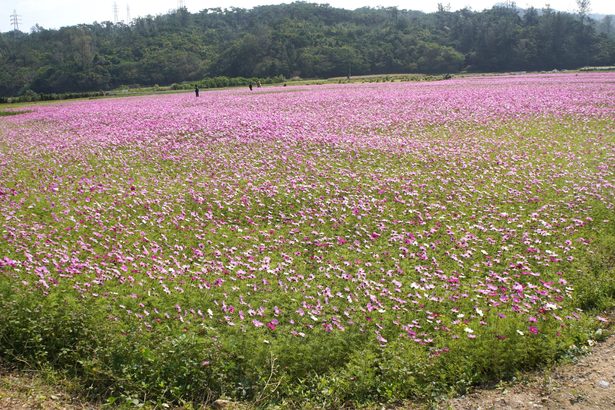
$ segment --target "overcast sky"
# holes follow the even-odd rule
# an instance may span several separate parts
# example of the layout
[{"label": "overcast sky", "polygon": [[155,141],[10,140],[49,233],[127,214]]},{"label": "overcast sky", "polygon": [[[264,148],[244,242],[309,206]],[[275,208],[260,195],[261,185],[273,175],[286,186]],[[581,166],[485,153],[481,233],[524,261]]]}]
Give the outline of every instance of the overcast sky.
[{"label": "overcast sky", "polygon": [[[14,9],[20,17],[20,30],[28,32],[36,23],[45,28],[58,28],[62,26],[114,20],[113,3],[118,5],[118,16],[120,20],[126,20],[128,5],[131,17],[161,14],[178,7],[179,0],[22,0],[0,0],[0,33],[12,30],[11,17]],[[339,0],[321,1],[315,0],[310,2],[327,3],[334,7],[353,9],[366,6],[381,6],[385,7],[396,6],[401,9],[420,10],[427,12],[435,11],[439,2],[450,5],[452,10],[468,7],[479,11],[492,6],[499,0]],[[289,3],[292,1],[262,0],[184,0],[183,2],[190,12],[197,12],[203,9],[216,7],[227,8],[234,7],[251,8],[257,5]],[[548,2],[552,9],[563,11],[573,11],[577,9],[575,0],[517,0],[517,6],[525,8],[531,6],[542,9]],[[591,0],[591,13],[615,14],[615,0]]]}]

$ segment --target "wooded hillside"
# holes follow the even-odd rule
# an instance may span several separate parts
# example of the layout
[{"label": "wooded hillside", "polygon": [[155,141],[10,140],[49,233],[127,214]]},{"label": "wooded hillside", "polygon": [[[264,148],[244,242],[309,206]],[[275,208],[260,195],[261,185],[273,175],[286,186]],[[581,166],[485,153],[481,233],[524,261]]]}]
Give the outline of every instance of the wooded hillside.
[{"label": "wooded hillside", "polygon": [[479,13],[466,9],[450,13],[444,8],[429,14],[392,8],[363,8],[352,11],[315,4],[298,2],[286,5],[262,6],[251,9],[209,9],[193,14],[182,8],[170,14],[136,19],[130,24],[99,23],[49,30],[36,26],[30,33],[12,32],[0,34],[0,96],[20,95],[31,90],[38,93],[69,92],[106,90],[123,85],[166,85],[176,82],[197,80],[209,76],[271,77],[281,75],[287,78],[298,76],[305,78],[388,73],[453,73],[461,70],[476,71],[542,70],[574,68],[590,65],[612,65],[615,61],[615,28],[609,15],[598,23],[583,14],[562,13],[549,9],[520,10],[512,6],[499,6]]}]

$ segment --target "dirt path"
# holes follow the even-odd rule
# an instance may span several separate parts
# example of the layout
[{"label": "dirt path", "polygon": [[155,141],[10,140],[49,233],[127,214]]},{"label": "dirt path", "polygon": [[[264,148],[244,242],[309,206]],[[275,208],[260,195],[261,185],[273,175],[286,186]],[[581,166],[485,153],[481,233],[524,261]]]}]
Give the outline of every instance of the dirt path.
[{"label": "dirt path", "polygon": [[93,410],[101,407],[80,402],[62,389],[61,386],[53,386],[40,377],[34,374],[10,372],[5,372],[0,367],[0,410],[31,410],[35,409],[46,410]]},{"label": "dirt path", "polygon": [[557,366],[553,369],[528,375],[523,382],[507,385],[502,388],[490,390],[480,390],[459,398],[447,401],[441,408],[464,409],[597,409],[605,410],[615,409],[615,334],[605,341],[594,346],[589,355],[580,358],[574,363]]}]

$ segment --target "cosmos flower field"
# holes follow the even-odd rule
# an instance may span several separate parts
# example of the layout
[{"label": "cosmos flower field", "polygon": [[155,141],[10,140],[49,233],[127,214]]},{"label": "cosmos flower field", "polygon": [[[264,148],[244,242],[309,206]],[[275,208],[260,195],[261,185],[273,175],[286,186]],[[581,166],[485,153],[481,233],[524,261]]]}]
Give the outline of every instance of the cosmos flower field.
[{"label": "cosmos flower field", "polygon": [[87,394],[110,401],[167,403],[210,402],[220,397],[266,405],[334,407],[429,398],[462,392],[472,385],[509,378],[518,371],[548,364],[587,342],[607,320],[600,312],[612,306],[615,287],[613,283],[615,127],[615,73],[470,77],[437,82],[332,85],[213,91],[204,93],[93,100],[28,107],[26,113],[0,118],[0,317],[0,354],[4,361],[53,368],[79,380]]}]

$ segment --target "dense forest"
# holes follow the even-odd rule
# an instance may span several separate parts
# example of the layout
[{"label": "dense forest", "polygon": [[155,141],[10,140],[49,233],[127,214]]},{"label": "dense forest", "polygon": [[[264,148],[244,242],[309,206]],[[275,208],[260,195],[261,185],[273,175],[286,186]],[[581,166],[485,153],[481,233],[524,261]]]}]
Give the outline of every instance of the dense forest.
[{"label": "dense forest", "polygon": [[209,76],[247,77],[298,76],[304,78],[393,73],[452,73],[460,71],[507,71],[575,68],[591,65],[611,65],[615,63],[615,26],[610,15],[597,22],[582,12],[572,14],[546,9],[520,10],[511,3],[480,12],[467,9],[452,12],[443,7],[434,13],[385,8],[361,8],[353,11],[316,4],[296,2],[292,4],[256,7],[252,9],[207,9],[195,14],[181,8],[169,14],[135,19],[129,24],[105,22],[48,30],[36,25],[29,34],[16,31],[0,34],[0,96],[20,95],[29,92],[46,93],[106,90],[123,85],[166,85],[176,82],[197,80]]}]

